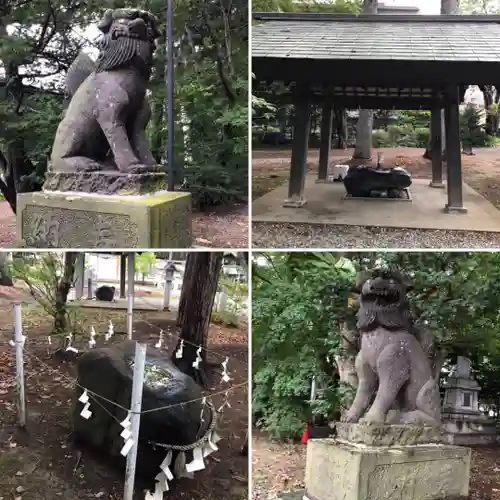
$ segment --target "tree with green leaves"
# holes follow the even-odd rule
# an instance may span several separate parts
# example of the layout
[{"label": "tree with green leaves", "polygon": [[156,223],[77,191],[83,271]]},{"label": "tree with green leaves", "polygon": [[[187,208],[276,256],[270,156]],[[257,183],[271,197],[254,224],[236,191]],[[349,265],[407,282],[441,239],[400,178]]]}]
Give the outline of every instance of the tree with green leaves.
[{"label": "tree with green leaves", "polygon": [[481,118],[480,112],[478,108],[471,104],[465,106],[460,115],[460,128],[462,145],[462,149],[465,154],[472,155],[473,151],[472,150],[473,146],[480,146],[485,144],[487,139],[487,135],[480,122]]},{"label": "tree with green leaves", "polygon": [[10,263],[12,279],[24,284],[32,296],[45,312],[53,318],[53,329],[52,334],[61,338],[71,332],[76,325],[74,315],[67,307],[67,300],[70,289],[74,286],[76,261],[78,252],[51,252],[31,254],[23,253],[15,253]]},{"label": "tree with green leaves", "polygon": [[156,256],[154,252],[143,252],[135,254],[135,272],[142,274],[142,280],[144,283],[146,275],[151,272],[151,268],[155,265],[156,261]]}]

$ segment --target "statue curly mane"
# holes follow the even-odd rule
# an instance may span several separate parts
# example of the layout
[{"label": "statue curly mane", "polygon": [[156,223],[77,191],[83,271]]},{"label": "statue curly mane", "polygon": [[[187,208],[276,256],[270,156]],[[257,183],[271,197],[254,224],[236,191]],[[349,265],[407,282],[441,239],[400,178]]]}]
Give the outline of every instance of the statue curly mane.
[{"label": "statue curly mane", "polygon": [[155,41],[160,34],[157,28],[157,18],[148,12],[133,9],[118,9],[114,11],[108,9],[98,27],[103,34],[99,44],[100,53],[96,62],[96,72],[108,71],[123,67],[136,67],[144,76],[149,78],[152,62],[152,56],[155,49]]},{"label": "statue curly mane", "polygon": [[362,332],[368,332],[380,327],[390,330],[397,330],[404,329],[411,332],[415,331],[414,322],[407,298],[407,292],[409,288],[404,279],[398,272],[377,269],[364,276],[358,281],[357,288],[359,293],[357,319],[357,327]]},{"label": "statue curly mane", "polygon": [[148,52],[150,53],[149,42],[133,38],[121,37],[113,40],[106,36],[102,41],[101,48],[96,64],[96,72],[108,71],[119,68],[132,66],[137,68],[147,77],[149,76],[150,66]]}]

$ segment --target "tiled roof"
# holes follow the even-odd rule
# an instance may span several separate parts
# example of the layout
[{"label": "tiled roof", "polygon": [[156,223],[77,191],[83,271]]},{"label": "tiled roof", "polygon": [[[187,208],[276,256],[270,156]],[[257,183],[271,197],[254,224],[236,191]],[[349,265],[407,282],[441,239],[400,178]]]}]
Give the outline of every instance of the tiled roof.
[{"label": "tiled roof", "polygon": [[357,18],[353,16],[298,15],[262,14],[255,14],[256,21],[252,28],[252,57],[262,58],[319,59],[332,59],[429,61],[500,62],[500,31],[499,16],[491,16],[488,22],[483,15],[476,18],[468,16],[458,20],[456,16],[361,16]]}]

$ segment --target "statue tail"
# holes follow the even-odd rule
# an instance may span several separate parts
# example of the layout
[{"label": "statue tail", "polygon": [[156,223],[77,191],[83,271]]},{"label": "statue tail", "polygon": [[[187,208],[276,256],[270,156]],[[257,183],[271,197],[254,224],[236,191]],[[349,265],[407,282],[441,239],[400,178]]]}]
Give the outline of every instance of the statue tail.
[{"label": "statue tail", "polygon": [[83,82],[95,69],[95,64],[89,56],[83,52],[80,53],[73,62],[68,70],[66,78],[66,95],[69,101],[73,97],[77,90]]}]

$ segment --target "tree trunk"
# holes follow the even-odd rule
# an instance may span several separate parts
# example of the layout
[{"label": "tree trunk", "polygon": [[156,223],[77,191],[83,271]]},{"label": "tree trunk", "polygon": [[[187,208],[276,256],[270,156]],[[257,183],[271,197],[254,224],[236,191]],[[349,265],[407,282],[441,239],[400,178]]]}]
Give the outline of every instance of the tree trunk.
[{"label": "tree trunk", "polygon": [[480,85],[479,88],[483,93],[484,101],[484,106],[486,114],[485,127],[485,131],[488,135],[492,135],[492,136],[496,134],[495,123],[495,117],[490,113],[491,107],[494,102],[494,89],[492,85]]},{"label": "tree trunk", "polygon": [[66,252],[64,258],[64,265],[63,274],[58,282],[55,297],[54,333],[62,333],[67,331],[67,312],[66,307],[68,295],[74,280],[75,268],[76,261],[78,254],[77,252]]},{"label": "tree trunk", "polygon": [[[209,326],[222,265],[223,252],[193,252],[188,254],[184,276],[177,322],[181,329],[180,337],[177,348],[180,344],[180,340],[184,340],[183,357],[179,360],[173,354],[173,361],[179,369],[202,385],[207,386],[207,359],[205,350],[207,343]],[[200,354],[202,359],[198,370],[191,365],[196,360],[198,345],[203,348]]]},{"label": "tree trunk", "polygon": [[[355,149],[353,157],[357,159],[367,160],[371,159],[372,146],[373,110],[360,110],[356,130],[356,136]],[[364,0],[363,5],[363,14],[378,14],[378,0]]]}]

